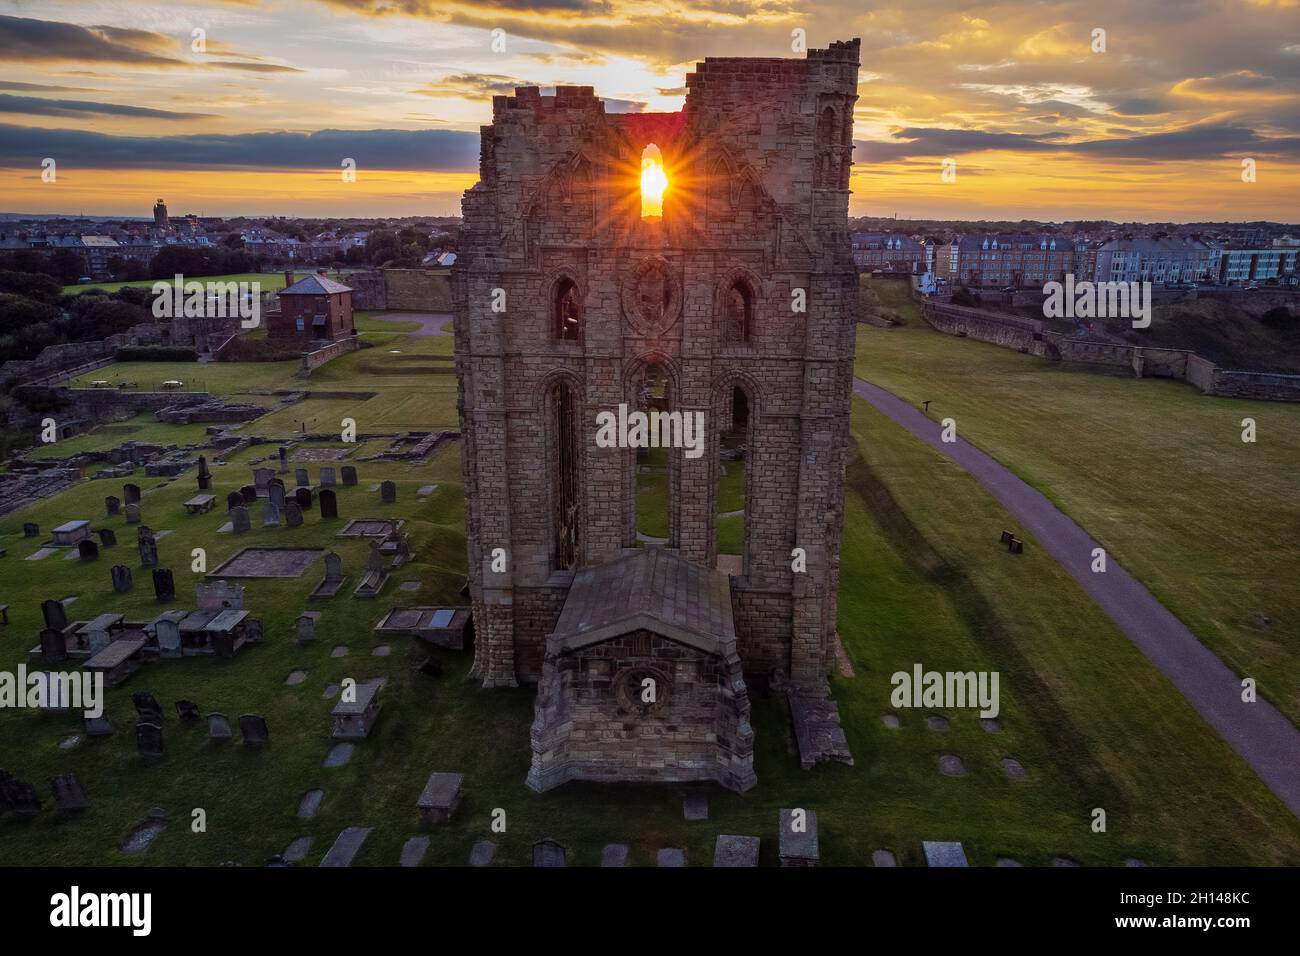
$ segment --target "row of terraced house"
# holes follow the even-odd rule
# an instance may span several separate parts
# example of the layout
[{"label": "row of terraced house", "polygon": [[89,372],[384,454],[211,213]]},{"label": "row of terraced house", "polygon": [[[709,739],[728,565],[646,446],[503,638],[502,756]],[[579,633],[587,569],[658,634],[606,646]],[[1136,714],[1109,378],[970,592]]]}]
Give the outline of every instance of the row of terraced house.
[{"label": "row of terraced house", "polygon": [[1216,285],[1297,285],[1297,255],[1300,251],[1300,239],[1274,239],[1271,245],[1223,243],[1191,237],[1094,240],[1049,234],[968,234],[942,242],[889,232],[861,232],[852,235],[853,255],[860,271],[933,277],[939,286],[981,288],[1032,288],[1073,275],[1076,281],[1146,281],[1165,286]]}]

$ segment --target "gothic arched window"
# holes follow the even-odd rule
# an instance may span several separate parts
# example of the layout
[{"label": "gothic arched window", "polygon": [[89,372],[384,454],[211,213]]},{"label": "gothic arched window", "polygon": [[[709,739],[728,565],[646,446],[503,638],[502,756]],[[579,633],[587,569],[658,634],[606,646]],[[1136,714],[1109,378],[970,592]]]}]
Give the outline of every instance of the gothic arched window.
[{"label": "gothic arched window", "polygon": [[723,304],[723,339],[725,345],[739,345],[750,342],[753,332],[754,295],[745,280],[737,279],[727,290]]},{"label": "gothic arched window", "polygon": [[570,278],[564,277],[557,283],[552,310],[552,324],[554,337],[558,340],[580,342],[582,337],[582,328],[581,305],[577,284]]}]

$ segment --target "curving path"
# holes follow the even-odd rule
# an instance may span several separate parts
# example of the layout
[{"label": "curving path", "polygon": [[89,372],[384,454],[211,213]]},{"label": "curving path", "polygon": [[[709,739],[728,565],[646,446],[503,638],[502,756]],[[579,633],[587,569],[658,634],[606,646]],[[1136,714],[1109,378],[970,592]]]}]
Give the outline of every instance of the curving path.
[{"label": "curving path", "polygon": [[992,458],[959,438],[953,444],[940,441],[941,425],[885,389],[855,377],[854,392],[903,428],[964,468],[992,494],[1072,576],[1155,666],[1160,670],[1296,816],[1300,817],[1300,730],[1263,698],[1248,704],[1241,701],[1241,680],[1210,650],[1201,644],[1187,627],[1153,597],[1149,591],[1108,555],[1106,573],[1091,572],[1092,550],[1100,546],[1045,497]]}]

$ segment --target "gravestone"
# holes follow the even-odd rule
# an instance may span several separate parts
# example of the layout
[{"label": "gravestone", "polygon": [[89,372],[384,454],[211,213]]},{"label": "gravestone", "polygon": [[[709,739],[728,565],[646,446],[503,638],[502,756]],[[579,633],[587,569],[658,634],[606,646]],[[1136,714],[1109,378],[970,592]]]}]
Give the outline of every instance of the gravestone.
[{"label": "gravestone", "polygon": [[760,837],[729,835],[718,835],[715,845],[714,867],[758,867]]},{"label": "gravestone", "polygon": [[602,847],[600,867],[625,867],[630,847],[626,844],[609,844]]},{"label": "gravestone", "polygon": [[244,533],[250,531],[251,527],[247,509],[243,504],[232,509],[230,513],[233,532],[237,534]]},{"label": "gravestone", "polygon": [[244,610],[245,592],[244,585],[232,582],[218,580],[199,584],[195,588],[196,602],[199,610],[214,610],[218,611],[230,609]]},{"label": "gravestone", "polygon": [[969,866],[961,843],[954,841],[923,841],[922,846],[928,867],[947,867],[964,868]]},{"label": "gravestone", "polygon": [[25,522],[23,525],[23,531],[24,537],[30,538],[33,537],[38,537],[40,533],[39,525],[35,523]]},{"label": "gravestone", "polygon": [[386,504],[391,504],[396,502],[396,486],[394,482],[390,480],[385,480],[381,485],[381,501]]},{"label": "gravestone", "polygon": [[245,504],[250,504],[256,501],[257,497],[257,488],[253,485],[246,485],[241,487],[240,492]]},{"label": "gravestone", "polygon": [[125,519],[127,524],[139,524],[141,520],[141,510],[139,505],[135,503],[129,503],[125,505]]},{"label": "gravestone", "polygon": [[358,481],[356,466],[346,465],[341,467],[341,477],[343,486],[356,486]]},{"label": "gravestone", "polygon": [[167,603],[175,600],[175,588],[173,574],[170,569],[154,568],[152,574],[156,598],[159,603]]},{"label": "gravestone", "polygon": [[67,659],[66,640],[61,632],[47,627],[40,632],[40,644],[42,657],[45,662],[50,663],[62,662]]},{"label": "gravestone", "polygon": [[279,527],[280,523],[280,511],[273,501],[269,500],[263,505],[262,512],[262,527]]},{"label": "gravestone", "polygon": [[320,468],[320,484],[323,489],[336,486],[336,476],[335,469],[330,466],[324,466]]},{"label": "gravestone", "polygon": [[228,740],[232,738],[233,734],[228,719],[224,714],[217,713],[213,713],[208,716],[208,731],[210,740]]},{"label": "gravestone", "polygon": [[304,468],[295,469],[295,481],[297,486],[302,487],[307,487],[311,485],[309,471]]},{"label": "gravestone", "polygon": [[39,796],[32,785],[13,776],[6,771],[0,770],[0,811],[7,809],[24,818],[30,818],[39,814],[41,805]]},{"label": "gravestone", "polygon": [[155,635],[159,648],[160,658],[180,658],[183,654],[179,625],[180,621],[170,617],[163,617],[156,621],[154,625]]},{"label": "gravestone", "polygon": [[338,518],[337,504],[335,492],[328,488],[323,488],[319,495],[320,513],[322,520]]},{"label": "gravestone", "polygon": [[240,506],[245,502],[242,494],[238,492],[229,492],[226,499],[228,513],[235,508]]},{"label": "gravestone", "polygon": [[175,700],[175,707],[178,719],[188,722],[198,720],[200,716],[198,704],[186,699]]},{"label": "gravestone", "polygon": [[254,470],[254,487],[259,494],[264,494],[268,492],[269,484],[274,477],[274,470],[267,468],[258,468]]},{"label": "gravestone", "polygon": [[113,588],[116,593],[129,593],[133,588],[133,575],[131,569],[124,565],[118,565],[111,568],[111,577]]},{"label": "gravestone", "polygon": [[83,726],[88,736],[95,736],[99,737],[112,735],[113,731],[113,726],[110,720],[106,717],[102,715],[98,717],[83,717]]},{"label": "gravestone", "polygon": [[164,722],[164,715],[160,704],[155,696],[148,692],[137,692],[132,694],[132,702],[137,714],[137,722],[154,723],[160,725]]},{"label": "gravestone", "polygon": [[115,532],[111,529],[106,528],[96,531],[100,538],[101,547],[106,548],[116,547],[117,542]]},{"label": "gravestone", "polygon": [[157,544],[152,532],[146,527],[141,527],[141,534],[138,539],[138,550],[142,567],[151,568],[156,567],[158,563]]},{"label": "gravestone", "polygon": [[124,485],[124,502],[129,505],[132,504],[138,504],[141,498],[141,494],[139,486],[133,483],[128,483]]},{"label": "gravestone", "polygon": [[302,510],[296,501],[292,500],[285,501],[284,510],[285,523],[288,528],[293,528],[300,527],[303,523],[303,514]]},{"label": "gravestone", "polygon": [[41,604],[44,621],[47,627],[62,632],[67,626],[67,617],[66,608],[61,601],[47,600]]},{"label": "gravestone", "polygon": [[118,497],[110,495],[105,497],[106,514],[109,516],[115,516],[119,514],[121,509],[121,501]]},{"label": "gravestone", "polygon": [[139,723],[136,727],[136,742],[138,754],[147,759],[160,759],[164,754],[162,726],[152,723]]},{"label": "gravestone", "polygon": [[93,541],[89,539],[82,539],[78,544],[78,551],[80,560],[85,561],[91,561],[98,560],[99,556],[99,546]]},{"label": "gravestone", "polygon": [[198,459],[198,464],[197,485],[199,490],[204,491],[211,490],[212,474],[208,467],[205,455],[200,455]]},{"label": "gravestone", "polygon": [[563,867],[567,866],[567,852],[565,847],[557,841],[550,838],[544,838],[533,845],[533,866],[546,868]]},{"label": "gravestone", "polygon": [[322,613],[318,611],[306,611],[297,618],[297,639],[300,644],[312,643],[316,638],[315,629]]},{"label": "gravestone", "polygon": [[494,858],[497,847],[493,841],[481,840],[473,843],[468,865],[476,867],[484,867],[490,865]]},{"label": "gravestone", "polygon": [[820,857],[817,818],[815,811],[802,809],[783,809],[779,810],[778,856],[780,866],[805,866],[809,867],[818,865]]},{"label": "gravestone", "polygon": [[51,782],[56,808],[60,814],[69,815],[82,812],[89,808],[90,804],[79,781],[74,773],[70,772],[54,776]]},{"label": "gravestone", "polygon": [[278,450],[279,473],[283,474],[288,472],[287,455],[287,448],[284,446],[280,446]]},{"label": "gravestone", "polygon": [[246,714],[239,717],[239,725],[244,744],[248,746],[261,746],[269,743],[269,731],[265,719],[259,715]]},{"label": "gravestone", "polygon": [[328,552],[325,557],[325,575],[313,593],[312,597],[333,597],[340,589],[344,578],[342,567],[341,557],[335,552]]},{"label": "gravestone", "polygon": [[294,500],[303,512],[311,510],[313,506],[313,498],[311,489],[307,487],[298,487],[294,492]]},{"label": "gravestone", "polygon": [[252,644],[262,643],[264,640],[263,623],[260,619],[250,618],[245,618],[245,639],[247,643]]},{"label": "gravestone", "polygon": [[277,479],[269,486],[269,501],[282,511],[286,498],[284,484]]}]

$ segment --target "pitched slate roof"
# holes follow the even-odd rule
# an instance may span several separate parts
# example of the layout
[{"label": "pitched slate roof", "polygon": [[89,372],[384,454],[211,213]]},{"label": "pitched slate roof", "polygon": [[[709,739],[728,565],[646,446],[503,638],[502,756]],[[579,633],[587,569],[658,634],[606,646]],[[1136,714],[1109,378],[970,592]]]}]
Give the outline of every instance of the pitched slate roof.
[{"label": "pitched slate roof", "polygon": [[728,575],[693,563],[662,549],[645,549],[596,567],[578,570],[552,636],[569,649],[586,646],[643,628],[711,653],[725,653],[734,650],[735,635]]},{"label": "pitched slate roof", "polygon": [[351,288],[323,276],[313,274],[282,290],[279,294],[313,295],[334,294],[353,291]]}]

